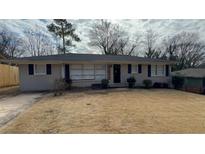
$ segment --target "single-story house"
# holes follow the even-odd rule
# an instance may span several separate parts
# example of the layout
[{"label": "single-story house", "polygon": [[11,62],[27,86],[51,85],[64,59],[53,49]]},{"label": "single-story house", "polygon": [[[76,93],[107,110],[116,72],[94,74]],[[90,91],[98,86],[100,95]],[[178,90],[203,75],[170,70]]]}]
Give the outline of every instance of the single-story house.
[{"label": "single-story house", "polygon": [[153,82],[160,82],[169,83],[171,78],[170,75],[171,65],[176,62],[166,60],[146,58],[134,56],[118,55],[110,55],[88,54],[62,54],[60,55],[55,55],[30,57],[18,58],[10,61],[11,63],[15,63],[19,66],[20,82],[20,87],[22,91],[31,91],[50,90],[54,88],[54,83],[56,79],[64,78],[67,79],[72,79],[72,86],[79,87],[85,87],[90,86],[93,84],[101,83],[101,79],[108,79],[111,86],[127,86],[127,78],[131,76],[135,76],[136,80],[136,85],[142,85],[144,79],[149,79]]},{"label": "single-story house", "polygon": [[183,77],[181,78],[185,81],[183,81],[182,89],[186,91],[194,92],[199,93],[205,93],[205,68],[188,68],[190,69],[186,69],[178,71],[172,72],[172,76],[174,76]]}]

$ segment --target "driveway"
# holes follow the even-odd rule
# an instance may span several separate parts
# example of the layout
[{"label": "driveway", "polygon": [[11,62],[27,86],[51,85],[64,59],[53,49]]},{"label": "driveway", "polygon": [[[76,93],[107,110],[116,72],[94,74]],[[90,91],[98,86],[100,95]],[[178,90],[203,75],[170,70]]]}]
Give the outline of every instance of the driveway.
[{"label": "driveway", "polygon": [[42,95],[42,93],[29,93],[25,94],[19,94],[15,96],[10,96],[4,97],[0,99],[0,127],[7,123],[14,118],[20,113],[26,109],[39,99]]}]

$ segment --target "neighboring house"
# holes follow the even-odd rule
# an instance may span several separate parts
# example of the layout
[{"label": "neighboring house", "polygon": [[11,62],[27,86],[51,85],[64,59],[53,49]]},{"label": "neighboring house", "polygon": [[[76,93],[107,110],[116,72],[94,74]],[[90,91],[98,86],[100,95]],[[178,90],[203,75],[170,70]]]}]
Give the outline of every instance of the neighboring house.
[{"label": "neighboring house", "polygon": [[70,78],[73,82],[73,86],[81,87],[85,87],[90,86],[93,84],[101,83],[101,79],[108,79],[110,82],[110,86],[127,86],[127,78],[131,76],[135,76],[137,81],[135,84],[141,86],[144,79],[149,79],[153,82],[159,82],[170,83],[170,75],[171,65],[175,63],[175,62],[163,60],[146,58],[139,57],[133,56],[111,55],[82,54],[67,54],[65,55],[56,55],[33,57],[25,57],[16,59],[9,61],[13,63],[18,64],[19,68],[20,76],[20,87],[22,91],[31,91],[50,90],[54,88],[54,83],[56,79],[64,78],[66,79]]},{"label": "neighboring house", "polygon": [[182,89],[186,90],[187,91],[200,93],[204,93],[205,91],[205,68],[188,68],[190,69],[186,69],[178,71],[172,72],[173,77],[174,76],[178,76],[183,77],[184,81],[184,83]]},{"label": "neighboring house", "polygon": [[199,68],[205,68],[205,63],[202,63],[202,64],[197,67]]}]

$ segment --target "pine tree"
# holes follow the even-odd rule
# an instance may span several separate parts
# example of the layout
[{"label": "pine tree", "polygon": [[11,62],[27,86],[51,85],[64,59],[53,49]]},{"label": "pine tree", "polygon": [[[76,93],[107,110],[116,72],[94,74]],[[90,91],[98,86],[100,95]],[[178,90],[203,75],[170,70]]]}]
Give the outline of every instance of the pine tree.
[{"label": "pine tree", "polygon": [[69,50],[65,47],[67,46],[69,47],[70,46],[75,46],[72,43],[73,40],[77,42],[81,41],[80,40],[80,39],[76,33],[75,34],[75,29],[71,23],[70,23],[65,19],[55,19],[53,20],[54,22],[47,26],[48,30],[53,33],[58,37],[61,39],[62,39],[62,48],[59,44],[59,50],[63,52],[64,54]]}]

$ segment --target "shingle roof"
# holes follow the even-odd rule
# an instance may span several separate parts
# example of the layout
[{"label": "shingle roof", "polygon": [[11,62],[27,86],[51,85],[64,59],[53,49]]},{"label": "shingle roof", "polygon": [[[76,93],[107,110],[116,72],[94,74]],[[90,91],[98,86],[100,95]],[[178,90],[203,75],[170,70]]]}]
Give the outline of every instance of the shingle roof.
[{"label": "shingle roof", "polygon": [[145,61],[152,62],[172,62],[170,61],[158,59],[154,59],[141,57],[135,56],[117,55],[109,55],[91,54],[59,54],[61,55],[56,55],[42,56],[26,57],[14,59],[14,60],[21,61],[86,61],[90,62],[101,61],[110,61],[116,62],[114,61],[121,62],[119,61],[126,62]]},{"label": "shingle roof", "polygon": [[191,77],[197,77],[195,78],[200,77],[205,77],[205,68],[188,68],[190,69],[186,69],[178,71],[172,72],[172,75],[178,76]]}]

